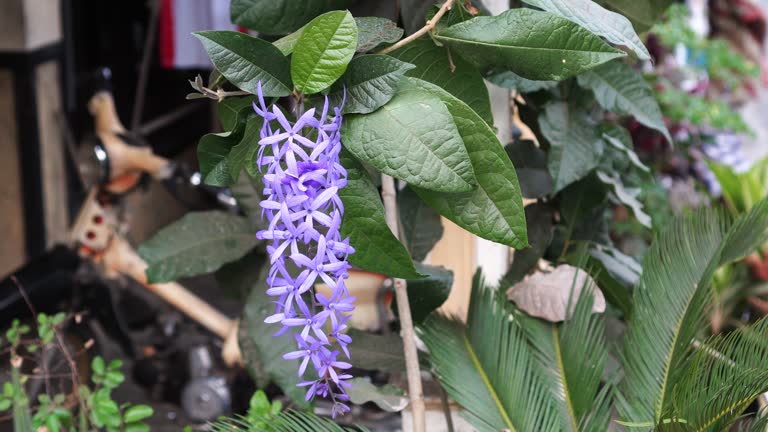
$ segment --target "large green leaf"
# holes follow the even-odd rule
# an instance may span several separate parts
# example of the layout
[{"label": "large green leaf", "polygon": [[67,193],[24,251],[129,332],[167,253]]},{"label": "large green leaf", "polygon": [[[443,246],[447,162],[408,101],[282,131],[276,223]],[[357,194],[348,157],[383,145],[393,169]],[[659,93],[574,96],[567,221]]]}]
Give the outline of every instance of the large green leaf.
[{"label": "large green leaf", "polygon": [[530,93],[542,90],[547,90],[558,86],[558,81],[539,81],[526,79],[510,71],[497,71],[491,70],[485,78],[492,83],[498,86],[518,91],[520,93]]},{"label": "large green leaf", "polygon": [[239,259],[258,243],[253,226],[245,218],[222,211],[191,212],[174,223],[162,229],[139,247],[138,253],[149,265],[146,271],[148,282],[155,283],[173,281],[181,277],[191,276],[208,273],[216,270],[226,263]]},{"label": "large green leaf", "polygon": [[398,193],[398,206],[404,240],[413,259],[418,262],[422,262],[438,241],[442,238],[444,230],[440,216],[435,210],[425,204],[409,186]]},{"label": "large green leaf", "polygon": [[663,134],[668,141],[673,142],[665,124],[663,115],[652,90],[641,75],[630,66],[621,61],[614,61],[599,67],[578,77],[578,81],[581,86],[592,90],[597,100],[604,109],[622,115],[632,115],[638,122]]},{"label": "large green leaf", "polygon": [[506,152],[516,169],[521,189],[522,196],[526,198],[538,198],[543,197],[551,193],[553,189],[553,180],[547,168],[547,154],[541,149],[531,140],[519,140],[505,146]]},{"label": "large green leaf", "polygon": [[673,3],[673,0],[596,0],[596,2],[627,17],[633,23],[635,30],[642,33],[651,28],[657,21],[669,5]]},{"label": "large green leaf", "polygon": [[216,275],[220,285],[230,290],[247,290],[251,293],[247,298],[240,323],[238,340],[245,365],[259,387],[265,388],[270,382],[276,383],[291,400],[303,409],[310,405],[304,399],[305,389],[296,386],[300,382],[297,373],[299,362],[282,359],[283,354],[296,350],[296,342],[290,333],[277,337],[273,337],[279,326],[264,323],[264,319],[275,313],[273,298],[266,294],[267,285],[266,280],[269,270],[268,257],[257,254],[250,254],[243,259],[221,269]]},{"label": "large green leaf", "polygon": [[554,182],[554,194],[560,191],[565,187],[589,174],[592,170],[598,166],[603,149],[603,144],[596,130],[595,125],[591,124],[585,113],[574,109],[563,102],[554,102],[547,105],[543,114],[539,119],[539,125],[544,136],[550,144],[550,148],[548,156],[548,167]]},{"label": "large green leaf", "polygon": [[487,287],[479,273],[474,276],[467,324],[434,314],[418,329],[419,335],[429,350],[433,371],[451,398],[462,406],[469,421],[480,432],[497,432],[503,430],[518,432],[536,431],[540,432],[559,431],[559,418],[555,405],[543,378],[535,356],[528,348],[526,338],[518,324],[510,318],[511,308],[501,292]]},{"label": "large green leaf", "polygon": [[639,223],[647,228],[651,229],[651,217],[644,211],[642,202],[638,198],[640,191],[638,188],[631,190],[625,186],[621,178],[618,173],[609,174],[600,170],[595,173],[599,180],[611,187],[613,194],[619,203],[629,208],[632,212]]},{"label": "large green leaf", "polygon": [[377,190],[371,180],[367,171],[349,154],[343,153],[341,159],[342,164],[347,170],[347,185],[338,192],[343,203],[345,211],[342,222],[341,235],[350,238],[350,243],[355,249],[355,253],[349,256],[349,261],[352,265],[369,271],[405,279],[422,277],[414,267],[412,260],[407,251],[392,233],[386,223],[383,206]]},{"label": "large green leaf", "polygon": [[405,360],[403,348],[403,339],[396,333],[391,333],[382,335],[374,334],[355,329],[351,329],[348,333],[353,340],[353,343],[349,345],[350,356],[354,361],[355,367],[370,370],[395,371],[402,372],[405,368]]},{"label": "large green leaf", "polygon": [[290,66],[292,79],[297,89],[306,94],[316,93],[330,86],[344,73],[355,52],[357,44],[357,27],[351,14],[347,11],[334,11],[322,15],[314,19],[305,26],[295,46]]},{"label": "large green leaf", "polygon": [[346,102],[342,113],[359,113],[364,114],[372,112],[384,105],[396,94],[400,80],[405,73],[415,66],[385,55],[370,54],[358,56],[351,61],[346,71],[338,81],[332,85],[331,92],[328,96],[330,103],[334,106],[340,106],[346,92]]},{"label": "large green leaf", "polygon": [[290,94],[292,87],[289,60],[273,45],[260,39],[239,32],[229,31],[204,31],[193,33],[202,43],[213,63],[222,75],[230,82],[241,89],[256,95],[259,81],[261,83],[264,96],[282,97]]},{"label": "large green leaf", "polygon": [[515,313],[534,350],[548,388],[557,403],[561,421],[561,430],[573,432],[605,432],[610,421],[611,407],[608,388],[599,391],[608,353],[605,337],[605,325],[602,316],[592,313],[594,297],[591,291],[597,289],[594,285],[583,287],[579,296],[570,300],[576,304],[571,318],[561,323],[552,323],[529,317],[522,312]]},{"label": "large green leaf", "polygon": [[231,19],[233,23],[266,34],[278,35],[292,32],[300,28],[314,18],[322,13],[336,9],[343,9],[352,3],[352,0],[304,0],[300,1],[290,0],[232,0],[230,8]]},{"label": "large green leaf", "polygon": [[640,430],[649,430],[652,425],[659,423],[674,405],[673,390],[683,376],[685,363],[690,356],[691,342],[701,327],[711,295],[711,280],[718,267],[751,253],[768,238],[768,198],[733,224],[729,224],[723,212],[703,210],[689,217],[681,217],[657,238],[645,257],[641,281],[634,294],[634,310],[625,336],[623,354],[624,364],[623,399],[619,407],[624,421],[650,426]]},{"label": "large green leaf", "polygon": [[650,54],[636,33],[630,21],[622,15],[607,10],[591,0],[523,0],[528,4],[538,7],[546,11],[563,17],[580,25],[595,34],[604,38],[615,45],[625,46],[630,49],[642,60],[650,60]]},{"label": "large green leaf", "polygon": [[223,129],[226,131],[232,130],[236,125],[241,111],[245,108],[249,108],[255,99],[253,96],[248,96],[244,97],[230,97],[226,98],[217,105],[219,118]]},{"label": "large green leaf", "polygon": [[483,238],[517,248],[527,247],[527,238],[525,220],[519,186],[514,168],[492,129],[468,106],[439,87],[418,79],[409,78],[403,85],[403,89],[419,88],[438,96],[446,105],[459,129],[478,181],[478,187],[473,191],[465,193],[441,194],[420,188],[413,188],[425,202],[444,216],[463,228]]},{"label": "large green leaf", "polygon": [[257,172],[256,160],[255,160],[259,147],[260,133],[264,120],[262,117],[254,115],[247,120],[240,142],[232,148],[227,158],[227,164],[231,176],[233,180],[237,180],[243,168],[252,176],[256,176]]},{"label": "large green leaf", "polygon": [[410,87],[408,91],[401,91],[387,104],[371,114],[346,116],[342,126],[342,138],[344,146],[359,159],[392,176],[406,181],[412,185],[427,189],[445,192],[470,191],[476,183],[475,176],[460,134],[448,109],[438,96],[428,91]]},{"label": "large green leaf", "polygon": [[398,387],[391,385],[386,385],[379,387],[372,384],[368,378],[352,378],[349,382],[352,386],[347,392],[350,397],[351,402],[359,405],[368,402],[373,402],[383,410],[390,412],[398,412],[403,410],[408,404],[408,399],[405,395],[404,391]]},{"label": "large green leaf", "polygon": [[358,37],[357,52],[367,52],[372,50],[383,43],[395,43],[403,36],[403,29],[399,28],[396,23],[388,19],[379,17],[357,17],[355,20],[358,27]]},{"label": "large green leaf", "polygon": [[[227,124],[231,126],[231,130],[227,132],[206,134],[200,140],[197,150],[197,154],[201,173],[206,184],[217,186],[230,186],[237,177],[233,170],[242,167],[237,156],[232,159],[230,154],[239,144],[243,138],[249,118],[253,120],[252,109],[247,105],[239,108],[236,113],[227,113],[225,116]],[[229,164],[235,160],[235,168]]]},{"label": "large green leaf", "polygon": [[418,78],[437,85],[463,101],[485,120],[489,125],[493,125],[493,119],[491,111],[489,95],[481,74],[473,65],[460,57],[450,57],[449,51],[444,47],[439,47],[429,40],[417,40],[389,54],[417,67],[407,72],[407,76]]},{"label": "large green leaf", "polygon": [[[448,298],[454,282],[453,272],[441,266],[434,266],[417,264],[416,269],[427,277],[426,278],[407,281],[407,290],[412,318],[415,323],[418,324],[425,320],[431,313],[442,305]],[[397,302],[395,298],[392,307],[397,316]]]},{"label": "large green leaf", "polygon": [[437,39],[465,58],[483,67],[496,67],[508,69],[525,78],[536,80],[563,80],[589,70],[613,59],[624,56],[624,53],[611,47],[600,38],[574,23],[549,13],[520,8],[512,9],[494,17],[478,17],[450,27],[437,34]]}]

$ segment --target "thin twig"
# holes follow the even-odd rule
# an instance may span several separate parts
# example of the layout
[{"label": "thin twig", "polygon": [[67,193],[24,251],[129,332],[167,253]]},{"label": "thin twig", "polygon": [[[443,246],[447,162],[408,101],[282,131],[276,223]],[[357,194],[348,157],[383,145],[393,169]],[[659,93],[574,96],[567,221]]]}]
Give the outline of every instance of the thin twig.
[{"label": "thin twig", "polygon": [[432,30],[444,15],[450,9],[454,2],[454,0],[446,0],[432,19],[428,20],[425,26],[409,36],[388,47],[381,50],[377,54],[387,54],[400,48],[406,45]]},{"label": "thin twig", "polygon": [[[404,350],[408,383],[408,390],[413,416],[413,432],[426,432],[425,408],[414,328],[410,308],[407,292],[406,280],[395,278],[394,283],[395,295],[397,300]],[[398,214],[394,179],[390,175],[382,174],[382,196],[387,224],[395,236],[399,239]]]},{"label": "thin twig", "polygon": [[448,432],[455,432],[452,417],[449,400],[447,393],[442,385],[439,385],[441,403],[445,417]]},{"label": "thin twig", "polygon": [[150,0],[150,18],[145,37],[142,59],[140,64],[139,75],[135,92],[134,103],[131,119],[131,131],[135,133],[138,130],[141,120],[145,103],[146,91],[150,62],[152,57],[155,40],[159,23],[160,4],[160,0]]}]

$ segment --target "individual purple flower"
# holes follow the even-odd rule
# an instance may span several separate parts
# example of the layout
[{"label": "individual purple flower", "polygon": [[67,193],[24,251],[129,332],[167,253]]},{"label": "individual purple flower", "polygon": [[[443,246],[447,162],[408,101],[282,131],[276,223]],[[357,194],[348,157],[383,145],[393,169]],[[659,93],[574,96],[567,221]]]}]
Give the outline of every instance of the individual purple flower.
[{"label": "individual purple flower", "polygon": [[[282,326],[275,336],[289,333],[296,339],[297,350],[283,354],[286,360],[300,360],[298,376],[306,376],[310,365],[314,368],[313,379],[302,381],[298,386],[307,387],[306,400],[319,396],[332,398],[332,416],[349,412],[347,391],[352,376],[346,372],[353,365],[338,359],[341,351],[348,358],[351,339],[345,332],[354,305],[345,283],[350,266],[346,258],[355,251],[347,238],[342,238],[340,232],[344,208],[338,192],[347,185],[347,173],[338,160],[341,150],[340,133],[342,104],[338,107],[331,107],[327,97],[320,113],[310,108],[292,124],[277,105],[268,108],[258,83],[258,103],[253,104],[254,112],[264,120],[260,135],[257,166],[262,175],[264,199],[259,203],[268,226],[257,233],[257,237],[268,242],[267,251],[270,257],[267,294],[274,298],[275,311],[264,322]],[[332,289],[330,297],[313,291],[314,284],[322,281]]]}]

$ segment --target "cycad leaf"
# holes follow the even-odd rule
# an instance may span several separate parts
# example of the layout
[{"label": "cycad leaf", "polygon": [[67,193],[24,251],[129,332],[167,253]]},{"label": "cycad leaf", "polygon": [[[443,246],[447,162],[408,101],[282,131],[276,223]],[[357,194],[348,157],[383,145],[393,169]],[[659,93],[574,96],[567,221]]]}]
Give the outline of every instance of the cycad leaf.
[{"label": "cycad leaf", "polygon": [[511,309],[501,293],[486,287],[482,277],[479,273],[474,276],[468,321],[466,326],[457,320],[433,315],[419,329],[420,336],[429,349],[431,361],[434,371],[451,398],[464,408],[469,420],[480,432],[505,430],[516,432],[559,430],[559,422],[553,401],[541,377],[533,354],[528,347],[523,331],[511,320]]},{"label": "cycad leaf", "polygon": [[535,352],[537,360],[544,373],[546,384],[558,404],[561,420],[561,431],[585,431],[603,432],[607,429],[610,418],[610,399],[607,392],[599,394],[598,390],[607,357],[604,320],[601,315],[592,313],[594,298],[592,292],[596,287],[592,284],[586,283],[581,292],[571,318],[560,324],[552,323],[536,319],[519,312],[515,313]]},{"label": "cycad leaf", "polygon": [[280,413],[274,416],[260,418],[254,421],[243,417],[238,418],[224,419],[219,421],[211,426],[212,432],[350,432],[355,431],[364,432],[368,430],[361,427],[355,427],[349,428],[339,426],[331,420],[326,418],[320,417],[312,413],[289,410]]},{"label": "cycad leaf", "polygon": [[725,336],[716,336],[701,345],[687,366],[682,380],[674,389],[674,411],[668,413],[669,418],[684,418],[690,430],[711,432],[729,430],[744,411],[759,395],[768,390],[768,370],[765,366],[768,362],[768,318],[764,318],[755,324],[735,331]]},{"label": "cycad leaf", "polygon": [[623,419],[630,423],[639,424],[658,423],[671,405],[671,395],[674,384],[681,378],[682,367],[690,352],[691,342],[702,321],[711,292],[710,284],[713,273],[719,266],[750,253],[765,240],[768,227],[768,200],[764,200],[730,227],[723,211],[703,210],[692,216],[678,219],[654,243],[645,258],[640,283],[634,294],[634,311],[628,326],[623,354],[625,377],[623,384],[624,403],[619,406]]}]

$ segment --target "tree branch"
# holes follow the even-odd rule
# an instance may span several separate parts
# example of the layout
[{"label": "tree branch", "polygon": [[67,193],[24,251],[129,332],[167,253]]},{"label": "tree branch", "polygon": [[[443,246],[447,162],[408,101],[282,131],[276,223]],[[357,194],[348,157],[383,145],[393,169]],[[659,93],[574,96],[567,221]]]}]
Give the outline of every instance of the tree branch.
[{"label": "tree branch", "polygon": [[444,15],[450,9],[454,2],[454,0],[446,0],[431,20],[427,21],[426,25],[414,33],[392,45],[379,51],[377,54],[387,54],[400,48],[406,45],[432,30]]},{"label": "tree branch", "polygon": [[[408,385],[408,390],[413,416],[413,432],[426,432],[425,408],[414,328],[407,293],[406,281],[402,279],[394,279],[394,286],[397,303],[403,341]],[[387,224],[394,235],[399,239],[399,222],[394,179],[390,175],[382,174],[382,196]]]}]

